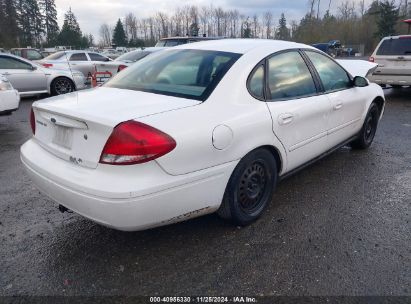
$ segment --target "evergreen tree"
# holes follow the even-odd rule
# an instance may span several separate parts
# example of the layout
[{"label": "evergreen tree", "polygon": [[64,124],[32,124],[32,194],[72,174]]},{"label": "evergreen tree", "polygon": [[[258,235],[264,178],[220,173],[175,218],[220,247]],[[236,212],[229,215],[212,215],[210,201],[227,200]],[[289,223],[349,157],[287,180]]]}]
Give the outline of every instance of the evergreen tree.
[{"label": "evergreen tree", "polygon": [[377,21],[377,32],[376,34],[380,39],[387,36],[394,35],[396,32],[395,27],[398,20],[399,14],[398,8],[395,6],[395,2],[386,0],[379,3],[379,17]]},{"label": "evergreen tree", "polygon": [[249,21],[249,17],[247,17],[247,18],[244,22],[242,26],[242,38],[252,38],[252,31],[251,26]]},{"label": "evergreen tree", "polygon": [[68,12],[65,14],[64,21],[62,28],[58,36],[59,45],[60,44],[65,46],[80,47],[84,44],[83,36],[79,26],[79,25],[75,16],[70,8]]},{"label": "evergreen tree", "polygon": [[37,0],[15,0],[16,6],[17,16],[17,20],[20,30],[19,40],[21,46],[40,46],[42,34],[44,33],[43,24],[43,17],[41,13],[38,5]]},{"label": "evergreen tree", "polygon": [[198,36],[200,28],[199,27],[197,23],[195,22],[191,24],[189,28],[190,35],[196,37]]},{"label": "evergreen tree", "polygon": [[275,34],[276,39],[283,40],[289,40],[290,38],[290,31],[287,26],[287,22],[284,13],[283,14],[282,12],[281,17],[279,20],[279,26],[276,32],[276,36]]},{"label": "evergreen tree", "polygon": [[123,25],[120,19],[119,19],[114,29],[112,41],[112,43],[118,46],[125,46],[127,45],[126,36]]},{"label": "evergreen tree", "polygon": [[57,20],[57,11],[56,7],[55,0],[40,0],[39,5],[42,13],[44,17],[44,24],[46,36],[46,42],[47,46],[52,46],[56,44],[58,35],[59,33],[59,28]]},{"label": "evergreen tree", "polygon": [[18,42],[17,39],[19,34],[19,30],[17,22],[17,15],[15,3],[15,0],[0,0],[0,47],[4,47],[8,48],[17,46]]}]

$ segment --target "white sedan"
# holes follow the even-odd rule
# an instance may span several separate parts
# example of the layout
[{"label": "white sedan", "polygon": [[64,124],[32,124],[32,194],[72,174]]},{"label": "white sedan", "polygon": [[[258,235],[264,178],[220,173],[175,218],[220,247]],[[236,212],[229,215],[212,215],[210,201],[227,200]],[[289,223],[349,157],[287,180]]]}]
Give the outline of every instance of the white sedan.
[{"label": "white sedan", "polygon": [[349,144],[354,148],[365,149],[371,145],[384,109],[385,99],[381,88],[360,76],[351,74],[327,55],[309,46],[290,42],[267,40],[228,39],[184,45],[153,54],[141,60],[99,88],[58,97],[34,103],[31,121],[34,136],[21,147],[21,159],[32,179],[39,189],[58,203],[62,210],[70,209],[98,223],[121,230],[134,231],[169,224],[217,211],[220,216],[239,225],[246,225],[257,219],[272,200],[277,183],[282,179],[341,146]]},{"label": "white sedan", "polygon": [[8,79],[3,76],[0,75],[0,116],[10,115],[12,112],[17,110],[19,106],[20,98],[19,94],[18,93],[12,86]]}]

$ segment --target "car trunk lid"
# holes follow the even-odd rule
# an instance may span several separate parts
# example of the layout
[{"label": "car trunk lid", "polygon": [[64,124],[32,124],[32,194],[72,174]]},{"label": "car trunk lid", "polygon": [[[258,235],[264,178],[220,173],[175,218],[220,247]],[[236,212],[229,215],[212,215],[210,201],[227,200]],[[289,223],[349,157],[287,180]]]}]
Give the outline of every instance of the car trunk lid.
[{"label": "car trunk lid", "polygon": [[143,117],[196,105],[201,102],[198,101],[135,91],[110,88],[100,88],[91,90],[83,91],[52,98],[33,104],[35,119],[36,130],[34,138],[45,149],[56,156],[69,162],[83,167],[96,168],[98,164],[102,150],[114,127],[122,122]]}]

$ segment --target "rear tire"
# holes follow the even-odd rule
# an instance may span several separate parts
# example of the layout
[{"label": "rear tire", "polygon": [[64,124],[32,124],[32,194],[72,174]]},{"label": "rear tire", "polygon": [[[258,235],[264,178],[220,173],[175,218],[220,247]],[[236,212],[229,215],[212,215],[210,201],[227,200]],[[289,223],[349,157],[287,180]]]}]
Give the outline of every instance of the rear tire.
[{"label": "rear tire", "polygon": [[358,135],[358,138],[350,144],[353,149],[367,149],[372,143],[376,133],[380,116],[380,112],[378,107],[376,103],[372,103],[370,107],[366,117],[362,128]]},{"label": "rear tire", "polygon": [[218,211],[218,215],[222,218],[233,222],[238,225],[244,226],[249,224],[258,219],[271,201],[277,183],[278,177],[276,161],[272,153],[265,149],[258,149],[245,156],[236,167],[230,179],[226,188],[222,204]]},{"label": "rear tire", "polygon": [[70,93],[75,91],[75,86],[71,79],[70,79],[66,77],[58,77],[52,81],[50,91],[52,96],[60,95]]}]

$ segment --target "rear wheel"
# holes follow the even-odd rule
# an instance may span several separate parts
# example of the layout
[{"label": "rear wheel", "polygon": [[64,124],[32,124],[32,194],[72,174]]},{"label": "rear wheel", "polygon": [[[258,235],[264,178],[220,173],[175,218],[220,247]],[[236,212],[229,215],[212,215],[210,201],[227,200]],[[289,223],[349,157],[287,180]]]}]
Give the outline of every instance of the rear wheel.
[{"label": "rear wheel", "polygon": [[51,93],[53,96],[60,95],[68,93],[75,91],[75,87],[73,82],[68,78],[64,77],[59,77],[55,79],[54,79],[51,85]]},{"label": "rear wheel", "polygon": [[365,119],[364,124],[361,130],[358,135],[358,138],[351,143],[351,147],[355,149],[367,149],[372,143],[375,136],[379,121],[380,113],[378,106],[374,103],[372,103]]},{"label": "rear wheel", "polygon": [[256,220],[260,216],[271,200],[278,178],[276,161],[273,155],[267,149],[259,149],[250,153],[241,160],[234,171],[230,179],[225,192],[222,204],[218,212],[219,216],[225,219],[230,220],[239,225],[246,225]]}]

